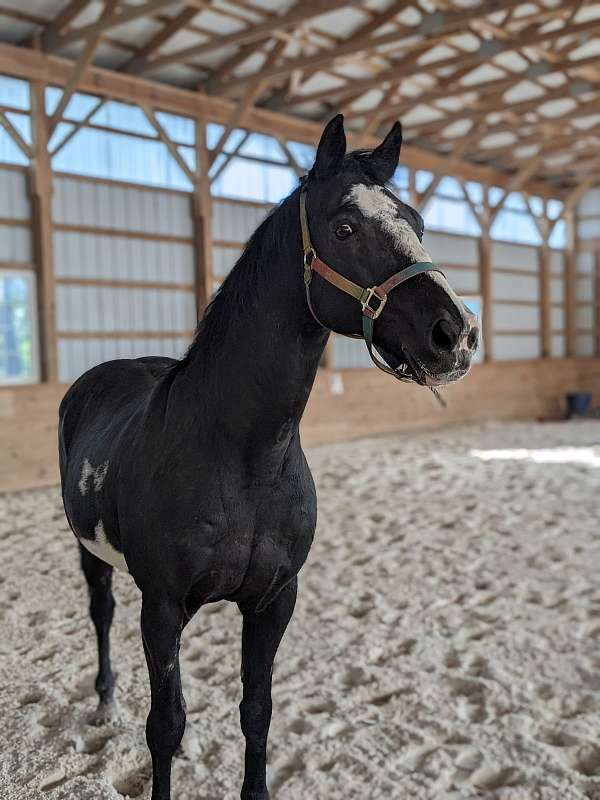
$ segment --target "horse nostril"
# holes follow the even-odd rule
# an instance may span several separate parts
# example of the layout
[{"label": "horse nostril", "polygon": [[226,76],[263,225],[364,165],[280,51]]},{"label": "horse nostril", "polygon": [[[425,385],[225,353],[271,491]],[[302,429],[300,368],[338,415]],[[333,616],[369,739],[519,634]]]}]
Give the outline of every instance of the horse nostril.
[{"label": "horse nostril", "polygon": [[458,341],[458,335],[451,323],[444,319],[440,319],[433,327],[432,332],[432,343],[440,350],[451,352],[455,349]]}]

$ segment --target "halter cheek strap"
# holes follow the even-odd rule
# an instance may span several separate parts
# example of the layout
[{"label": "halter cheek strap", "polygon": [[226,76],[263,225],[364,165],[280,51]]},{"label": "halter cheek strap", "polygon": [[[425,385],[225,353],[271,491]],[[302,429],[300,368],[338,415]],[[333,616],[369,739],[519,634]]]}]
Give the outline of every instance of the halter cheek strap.
[{"label": "halter cheek strap", "polygon": [[417,262],[394,274],[380,285],[366,288],[355,283],[331,268],[319,258],[311,242],[306,207],[306,188],[304,185],[300,192],[300,217],[303,248],[304,280],[308,306],[314,319],[323,327],[327,327],[319,320],[311,302],[310,287],[314,272],[318,273],[322,278],[340,290],[358,300],[362,308],[362,334],[343,334],[352,338],[363,338],[372,361],[381,370],[403,381],[412,381],[411,377],[397,369],[393,369],[377,356],[373,349],[374,321],[380,316],[386,304],[389,292],[417,275],[427,272],[435,271],[443,274],[439,268],[431,262]]}]

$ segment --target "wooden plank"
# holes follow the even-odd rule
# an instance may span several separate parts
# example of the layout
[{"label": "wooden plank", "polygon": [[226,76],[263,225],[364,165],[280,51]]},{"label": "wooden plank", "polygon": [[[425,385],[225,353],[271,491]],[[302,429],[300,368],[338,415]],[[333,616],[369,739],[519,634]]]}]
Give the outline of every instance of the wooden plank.
[{"label": "wooden plank", "polygon": [[206,142],[206,121],[198,120],[196,127],[196,160],[199,171],[199,177],[192,199],[192,208],[195,242],[195,269],[196,303],[197,316],[199,320],[213,295],[213,243],[212,239],[213,221],[213,202],[211,193],[209,172],[210,166],[210,155]]},{"label": "wooden plank", "polygon": [[126,238],[141,239],[151,241],[160,241],[190,245],[194,244],[194,239],[190,237],[181,236],[173,234],[162,234],[140,231],[124,230],[116,228],[109,228],[69,224],[63,223],[54,223],[54,229],[58,231],[87,234],[103,236],[110,236]]},{"label": "wooden plank", "polygon": [[23,138],[20,133],[3,111],[0,110],[0,125],[6,132],[16,145],[27,158],[32,158],[33,153],[32,149]]},{"label": "wooden plank", "polygon": [[[196,118],[201,117],[224,125],[231,116],[234,105],[231,101],[148,81],[126,74],[90,66],[81,80],[80,91],[127,102],[145,101],[153,107]],[[72,61],[0,43],[0,73],[35,80],[45,80],[54,85],[65,86],[72,69]],[[479,181],[487,185],[505,186],[511,177],[493,167],[471,164],[458,159],[454,161],[438,154],[406,145],[401,153],[404,165],[444,174],[453,174],[468,180]],[[272,136],[284,135],[289,139],[314,144],[320,139],[322,124],[288,116],[261,108],[254,107],[247,112],[246,124],[249,129]],[[529,181],[524,189],[536,196],[561,198],[566,192],[541,181]],[[377,138],[369,138],[363,145],[369,147],[380,143]]]},{"label": "wooden plank", "polygon": [[43,381],[50,382],[56,381],[58,376],[57,357],[55,295],[52,213],[52,199],[53,185],[51,163],[47,148],[49,136],[49,122],[44,109],[45,84],[39,81],[30,84],[31,113],[34,153],[30,164],[29,185],[32,217],[31,221],[37,276],[38,324],[40,344],[41,377]]},{"label": "wooden plank", "polygon": [[306,21],[320,15],[343,7],[360,5],[361,0],[319,0],[319,2],[296,2],[291,9],[280,16],[230,34],[212,37],[209,41],[176,50],[156,58],[145,65],[144,71],[161,67],[170,64],[185,61],[216,50],[244,44],[269,37],[277,30],[283,30],[297,26]]},{"label": "wooden plank", "polygon": [[29,271],[37,269],[34,264],[30,262],[10,261],[0,261],[0,270],[17,271]]},{"label": "wooden plank", "polygon": [[565,303],[566,338],[566,356],[576,356],[576,273],[577,267],[576,263],[577,253],[576,218],[573,210],[569,208],[565,213],[565,219],[567,231],[567,245],[565,251],[564,289]]},{"label": "wooden plank", "polygon": [[147,0],[147,2],[140,5],[127,5],[121,9],[114,10],[107,16],[102,15],[95,21],[89,24],[72,28],[67,32],[61,35],[54,31],[48,31],[42,38],[42,46],[45,51],[61,50],[70,43],[91,37],[99,33],[105,33],[114,27],[122,25],[153,13],[173,4],[176,0]]},{"label": "wooden plank", "polygon": [[596,251],[594,257],[595,291],[595,306],[594,310],[595,316],[595,352],[596,356],[600,357],[600,251]]},{"label": "wooden plank", "polygon": [[148,331],[58,331],[58,336],[60,339],[73,340],[79,340],[100,339],[104,340],[125,339],[173,338],[187,338],[191,339],[195,331],[155,330]]},{"label": "wooden plank", "polygon": [[541,351],[542,357],[547,358],[551,356],[552,348],[551,334],[552,324],[551,301],[551,289],[550,256],[549,247],[546,239],[538,250],[539,291],[540,295],[540,329]]},{"label": "wooden plank", "polygon": [[117,288],[152,290],[174,290],[191,292],[195,291],[195,285],[190,283],[186,283],[159,281],[151,281],[119,279],[99,279],[76,277],[55,277],[55,284],[74,286],[87,286]]}]

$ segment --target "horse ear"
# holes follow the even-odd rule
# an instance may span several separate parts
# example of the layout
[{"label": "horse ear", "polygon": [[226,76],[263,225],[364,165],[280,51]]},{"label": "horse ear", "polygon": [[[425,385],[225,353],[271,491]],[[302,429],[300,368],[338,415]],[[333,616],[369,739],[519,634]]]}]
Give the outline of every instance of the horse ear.
[{"label": "horse ear", "polygon": [[380,145],[372,151],[369,161],[376,176],[381,183],[385,183],[391,179],[398,165],[402,141],[402,127],[400,122],[396,121],[387,135]]},{"label": "horse ear", "polygon": [[338,172],[341,167],[346,151],[346,138],[344,130],[344,123],[343,115],[338,114],[328,123],[323,132],[318,147],[315,162],[311,172],[318,179],[324,179],[332,176]]}]

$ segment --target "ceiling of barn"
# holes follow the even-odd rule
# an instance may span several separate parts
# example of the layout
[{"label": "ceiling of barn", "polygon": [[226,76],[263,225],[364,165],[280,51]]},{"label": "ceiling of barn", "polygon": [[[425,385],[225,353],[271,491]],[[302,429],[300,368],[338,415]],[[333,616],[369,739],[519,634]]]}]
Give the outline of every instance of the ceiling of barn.
[{"label": "ceiling of barn", "polygon": [[375,134],[394,118],[403,120],[406,142],[441,154],[563,184],[575,184],[600,172],[600,4],[578,0],[503,0],[408,0],[320,0],[179,0],[0,0],[0,40],[29,47],[36,36],[49,53],[236,100],[239,114],[256,105],[315,120],[327,119],[335,109],[344,111],[348,125],[362,135]]}]

